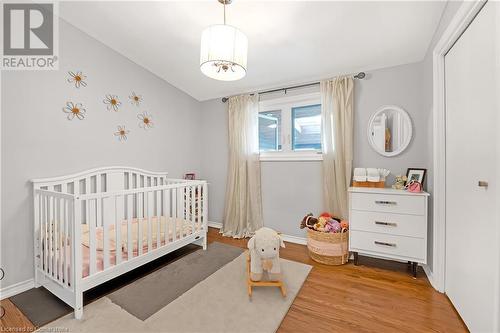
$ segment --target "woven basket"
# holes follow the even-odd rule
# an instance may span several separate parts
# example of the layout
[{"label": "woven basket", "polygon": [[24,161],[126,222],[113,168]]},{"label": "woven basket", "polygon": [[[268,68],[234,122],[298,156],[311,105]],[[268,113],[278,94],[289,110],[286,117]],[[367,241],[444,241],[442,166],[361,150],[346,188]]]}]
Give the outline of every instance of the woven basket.
[{"label": "woven basket", "polygon": [[347,263],[349,255],[348,246],[348,239],[349,237],[347,229],[342,229],[342,233],[332,233],[320,232],[310,229],[308,229],[307,245],[309,254],[313,260],[326,265],[342,265]]}]

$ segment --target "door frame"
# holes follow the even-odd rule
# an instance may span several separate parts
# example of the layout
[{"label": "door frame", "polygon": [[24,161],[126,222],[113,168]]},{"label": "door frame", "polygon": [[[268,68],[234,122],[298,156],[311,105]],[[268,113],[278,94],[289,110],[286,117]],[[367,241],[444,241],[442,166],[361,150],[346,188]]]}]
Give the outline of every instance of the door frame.
[{"label": "door frame", "polygon": [[433,180],[434,184],[433,197],[433,267],[430,280],[434,288],[441,292],[445,293],[446,227],[446,132],[445,87],[445,56],[453,46],[486,3],[486,0],[480,0],[476,1],[464,1],[439,40],[433,50],[433,103],[434,107],[433,114],[433,165],[434,173]]}]

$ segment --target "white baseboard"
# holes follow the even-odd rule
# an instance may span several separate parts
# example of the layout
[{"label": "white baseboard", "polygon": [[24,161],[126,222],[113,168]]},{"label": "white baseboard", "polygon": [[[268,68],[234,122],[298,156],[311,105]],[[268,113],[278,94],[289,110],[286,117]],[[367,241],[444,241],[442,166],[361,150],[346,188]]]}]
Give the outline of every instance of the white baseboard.
[{"label": "white baseboard", "polygon": [[284,241],[297,244],[306,245],[307,245],[307,238],[303,237],[293,236],[291,235],[281,234],[281,237]]},{"label": "white baseboard", "polygon": [[433,274],[429,266],[427,265],[422,265],[422,267],[425,273],[426,274],[429,281],[433,288],[439,291],[439,290],[436,285],[433,276]]},{"label": "white baseboard", "polygon": [[[283,234],[281,234],[282,239],[287,242],[298,244],[305,245],[307,244],[307,240],[305,237],[301,237]],[[209,220],[208,225],[210,227],[216,228],[218,229],[222,228],[222,223],[216,222],[210,222]]]},{"label": "white baseboard", "polygon": [[221,229],[222,227],[222,223],[217,222],[213,222],[209,221],[208,224],[209,227],[212,227],[217,229]]},{"label": "white baseboard", "polygon": [[2,300],[13,296],[23,292],[32,288],[34,288],[34,279],[28,279],[30,280],[23,281],[0,289],[0,299]]}]

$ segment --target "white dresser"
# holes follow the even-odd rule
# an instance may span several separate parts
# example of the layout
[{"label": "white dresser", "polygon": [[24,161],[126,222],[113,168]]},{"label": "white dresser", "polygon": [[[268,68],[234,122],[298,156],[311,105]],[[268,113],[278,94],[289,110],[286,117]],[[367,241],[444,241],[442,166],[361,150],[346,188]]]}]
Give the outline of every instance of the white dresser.
[{"label": "white dresser", "polygon": [[372,188],[350,187],[349,192],[349,215],[350,231],[349,248],[353,253],[356,266],[358,262],[358,253],[372,256],[405,261],[412,265],[412,272],[415,277],[418,263],[426,264],[427,258],[427,222],[428,200],[429,194],[425,192],[419,193],[411,193],[406,191],[387,188]]}]

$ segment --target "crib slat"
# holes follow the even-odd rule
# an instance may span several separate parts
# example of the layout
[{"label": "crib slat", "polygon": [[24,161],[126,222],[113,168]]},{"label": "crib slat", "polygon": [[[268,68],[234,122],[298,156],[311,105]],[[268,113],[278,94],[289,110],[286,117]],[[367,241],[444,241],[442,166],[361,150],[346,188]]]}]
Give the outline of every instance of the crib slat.
[{"label": "crib slat", "polygon": [[52,233],[52,228],[51,207],[51,197],[47,195],[47,232],[48,230],[47,239],[47,266],[46,271],[49,275],[52,271],[51,266],[51,253],[52,249],[51,245]]},{"label": "crib slat", "polygon": [[96,203],[97,199],[92,200],[87,200],[87,222],[89,226],[89,242],[90,248],[89,275],[95,274],[96,270],[96,213],[95,215],[96,207]]},{"label": "crib slat", "polygon": [[195,231],[196,233],[195,226],[195,222],[197,206],[196,195],[196,191],[197,187],[195,186],[191,186],[191,208],[190,206],[191,214],[191,233],[192,235]]},{"label": "crib slat", "polygon": [[49,245],[48,270],[49,274],[53,275],[53,235],[54,233],[53,228],[54,224],[53,209],[53,197],[48,196],[48,201],[49,223],[49,236],[48,241]]},{"label": "crib slat", "polygon": [[[110,263],[109,244],[109,219],[101,213],[105,210],[110,210],[106,206],[110,204],[110,201],[103,202],[102,197],[97,200],[97,213],[98,225],[102,225],[103,231],[103,268],[104,270],[108,268]],[[113,213],[113,222],[115,219]],[[105,206],[104,208],[101,206]],[[98,222],[101,221],[101,223]]]},{"label": "crib slat", "polygon": [[153,213],[152,215],[153,209],[154,203],[155,203],[152,196],[154,192],[145,192],[145,213],[147,221],[147,232],[148,248],[148,252],[152,252],[152,219]]},{"label": "crib slat", "polygon": [[66,286],[69,286],[68,269],[69,268],[68,261],[69,254],[68,247],[68,240],[71,239],[69,234],[68,236],[69,209],[70,207],[68,200],[64,200],[64,226],[63,249],[63,261],[62,266],[63,274],[62,272],[63,281]]},{"label": "crib slat", "polygon": [[53,262],[54,272],[54,277],[57,281],[58,279],[59,271],[58,269],[59,247],[60,225],[59,227],[60,221],[59,216],[60,205],[60,201],[58,198],[54,197],[54,236],[53,240],[54,252]]},{"label": "crib slat", "polygon": [[138,229],[137,238],[137,246],[138,256],[142,255],[143,251],[143,246],[142,242],[143,238],[142,232],[143,232],[144,217],[143,212],[144,211],[143,206],[144,197],[143,196],[143,191],[142,193],[138,193],[136,198],[137,200],[137,225]]},{"label": "crib slat", "polygon": [[64,258],[63,255],[64,247],[63,249],[64,235],[65,237],[64,230],[64,206],[66,199],[60,197],[59,202],[59,229],[58,246],[59,250],[58,257],[58,268],[59,280],[62,285],[64,283],[63,272],[63,262]]},{"label": "crib slat", "polygon": [[183,197],[183,211],[182,209],[183,214],[182,218],[183,218],[181,227],[180,231],[182,236],[180,237],[184,237],[188,236],[189,232],[188,228],[189,228],[188,222],[189,220],[189,209],[190,193],[190,189],[187,185],[186,187],[182,187]]},{"label": "crib slat", "polygon": [[60,198],[56,200],[58,201],[58,202],[57,235],[56,239],[57,241],[57,272],[58,280],[61,284],[63,283],[62,268],[62,250],[63,250],[62,246],[63,232],[64,232],[63,225],[64,216],[63,213],[64,213],[63,209],[64,201],[66,199]]},{"label": "crib slat", "polygon": [[[80,223],[79,226],[81,231],[80,225],[81,223],[82,205],[81,201],[76,202],[71,200],[68,204],[68,222],[67,229],[68,227],[67,248],[67,254],[66,259],[67,265],[66,270],[68,275],[67,280],[68,287],[71,286],[72,278],[74,277],[74,273],[73,262],[76,266],[76,264],[74,255],[76,255],[76,248],[74,251],[71,247],[71,243],[73,239],[76,239],[77,235],[75,230],[76,228],[76,222]],[[77,186],[75,181],[75,189],[77,189]],[[79,238],[82,236],[80,232]],[[81,247],[80,249],[80,256],[81,254]]]},{"label": "crib slat", "polygon": [[44,226],[43,245],[44,243],[43,256],[43,270],[44,272],[48,272],[48,239],[49,241],[48,232],[48,197],[45,195],[42,196],[42,201]]},{"label": "crib slat", "polygon": [[[71,214],[70,226],[71,230],[71,250],[70,269],[71,269],[69,282],[74,290],[77,290],[76,282],[81,280],[83,276],[82,271],[83,260],[82,245],[82,229],[81,227],[84,221],[83,214],[83,201],[77,200],[72,202],[72,210],[75,214]],[[85,202],[85,207],[88,207],[87,202]]]},{"label": "crib slat", "polygon": [[52,228],[52,273],[55,279],[57,279],[57,238],[58,234],[57,229],[57,220],[58,216],[57,207],[57,198],[53,197],[52,200],[52,210],[53,208],[52,219],[53,223]]},{"label": "crib slat", "polygon": [[133,255],[132,233],[132,229],[133,209],[133,196],[134,195],[130,194],[127,197],[127,211],[128,209],[127,216],[127,260],[128,260],[132,259]]},{"label": "crib slat", "polygon": [[202,209],[202,217],[201,224],[202,222],[203,231],[206,233],[208,230],[207,220],[208,218],[208,192],[207,185],[206,181],[203,185],[202,196],[202,201],[201,205]]},{"label": "crib slat", "polygon": [[185,188],[179,188],[181,187],[177,188],[177,192],[178,196],[177,195],[178,205],[177,211],[178,219],[176,220],[178,231],[178,238],[181,239],[184,237],[182,227],[183,227],[183,223],[185,219]]},{"label": "crib slat", "polygon": [[156,214],[157,229],[157,233],[156,238],[157,242],[157,250],[161,245],[161,230],[162,222],[161,224],[162,218],[162,201],[161,199],[162,195],[162,191],[155,191],[154,196],[155,194],[156,200],[156,211],[155,216]]},{"label": "crib slat", "polygon": [[201,185],[198,185],[196,189],[196,216],[195,223],[196,229],[198,232],[201,228],[200,229],[201,223],[201,201],[202,203],[201,196],[202,189]]},{"label": "crib slat", "polygon": [[184,193],[183,200],[184,200],[183,205],[183,218],[181,232],[183,236],[181,237],[187,237],[189,234],[189,222],[190,216],[189,218],[190,212],[189,210],[190,206],[190,192],[191,188],[188,186],[186,186],[182,188]]},{"label": "crib slat", "polygon": [[[42,213],[41,194],[35,194],[34,203],[35,205],[34,210],[36,222],[35,227],[38,229],[34,229],[37,233],[36,237],[34,241],[35,251],[36,249],[35,257],[36,268],[41,268],[43,264],[42,265],[43,260],[42,256],[43,252],[42,247],[42,230],[43,226]],[[37,272],[34,273],[37,274]]]},{"label": "crib slat", "polygon": [[186,236],[185,231],[187,231],[184,227],[186,224],[188,217],[188,213],[187,209],[188,203],[188,188],[186,187],[180,187],[178,190],[182,192],[182,198],[181,196],[182,202],[181,219],[179,227],[179,232],[181,236],[179,237],[183,238]]},{"label": "crib slat", "polygon": [[185,188],[184,186],[184,219],[182,227],[182,231],[184,232],[184,237],[189,235],[189,229],[190,225],[189,223],[191,210],[190,212],[191,204],[191,188],[190,186],[186,186]]},{"label": "crib slat", "polygon": [[163,198],[164,202],[163,207],[163,214],[165,217],[165,223],[164,238],[165,246],[169,241],[170,223],[171,219],[170,204],[170,190],[168,189],[163,191]]},{"label": "crib slat", "polygon": [[172,238],[173,241],[176,241],[177,237],[177,198],[178,190],[174,188],[172,190],[172,219],[173,223]]},{"label": "crib slat", "polygon": [[123,205],[123,200],[126,198],[119,196],[114,198],[114,205],[115,215],[114,213],[115,219],[114,221],[115,225],[115,240],[116,240],[115,244],[116,254],[115,265],[121,264],[122,258],[122,248],[121,233],[123,217],[124,210]]}]

